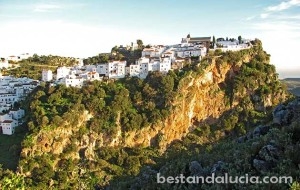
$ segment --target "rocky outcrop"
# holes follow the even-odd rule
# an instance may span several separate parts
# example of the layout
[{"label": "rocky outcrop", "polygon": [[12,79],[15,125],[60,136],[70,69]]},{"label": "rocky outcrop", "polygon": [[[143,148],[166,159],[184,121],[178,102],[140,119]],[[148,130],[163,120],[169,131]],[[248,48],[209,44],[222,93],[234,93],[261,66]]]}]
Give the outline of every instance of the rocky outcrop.
[{"label": "rocky outcrop", "polygon": [[205,172],[203,168],[199,162],[197,161],[192,161],[191,163],[190,161],[189,167],[189,171],[191,176],[201,176],[205,174]]},{"label": "rocky outcrop", "polygon": [[[179,93],[173,104],[173,109],[167,119],[139,130],[128,132],[121,139],[117,140],[121,146],[128,146],[130,147],[141,146],[145,147],[158,145],[163,151],[173,140],[180,140],[196,127],[193,123],[206,123],[211,124],[217,120],[220,115],[238,105],[243,97],[248,97],[250,92],[249,90],[243,94],[236,94],[237,98],[234,99],[231,106],[225,101],[227,97],[225,90],[221,87],[226,83],[225,81],[230,80],[239,72],[242,62],[234,65],[229,63],[217,64],[213,61],[206,69],[205,69],[201,75],[190,75],[181,80],[178,89]],[[286,98],[284,92],[278,92],[278,94],[271,94],[259,99],[253,95],[255,100],[252,100],[253,106],[257,111],[265,111],[266,108],[274,104],[273,100],[282,99]]]},{"label": "rocky outcrop", "polygon": [[291,102],[286,105],[282,104],[280,104],[274,109],[273,114],[273,123],[281,125],[287,125],[291,123],[293,119],[299,116],[300,111],[299,106],[300,108],[300,98],[297,98],[297,99]]},{"label": "rocky outcrop", "polygon": [[239,143],[243,143],[247,141],[248,140],[258,137],[265,135],[266,135],[271,128],[271,125],[260,125],[256,127],[255,127],[253,131],[250,131],[245,135],[238,138],[237,138],[236,142]]},{"label": "rocky outcrop", "polygon": [[270,168],[269,164],[265,161],[263,160],[258,159],[254,159],[253,162],[253,167],[258,171],[263,172],[267,172]]},{"label": "rocky outcrop", "polygon": [[258,172],[262,173],[266,172],[276,165],[277,161],[278,162],[281,151],[278,147],[271,142],[270,143],[264,146],[260,149],[258,154],[257,154],[255,159],[253,159],[253,166]]},{"label": "rocky outcrop", "polygon": [[218,162],[214,164],[211,170],[211,174],[212,173],[224,172],[225,168],[225,163],[222,161],[218,161]]},{"label": "rocky outcrop", "polygon": [[249,131],[246,135],[240,137],[235,141],[238,143],[243,143],[247,141],[256,137],[259,137],[267,134],[270,129],[275,126],[282,126],[291,124],[294,121],[300,116],[300,98],[298,98],[288,103],[287,105],[281,104],[275,107],[272,113],[273,117],[273,121],[270,124],[266,125],[260,125],[256,127],[255,127],[253,131]]},{"label": "rocky outcrop", "polygon": [[[51,127],[47,127],[40,130],[36,136],[31,136],[27,137],[31,142],[34,146],[27,147],[23,147],[21,154],[21,158],[27,158],[39,156],[45,154],[53,155],[57,155],[66,154],[66,158],[76,159],[80,159],[79,150],[83,148],[86,149],[87,154],[90,150],[90,155],[95,153],[89,149],[92,144],[88,143],[84,145],[77,141],[72,142],[72,137],[79,131],[80,127],[86,123],[91,117],[91,116],[87,111],[83,111],[80,115],[73,114],[76,119],[77,126],[72,126],[66,121],[60,126],[55,128]],[[53,160],[54,165],[59,160]],[[83,138],[82,140],[84,143],[86,139]],[[68,154],[66,152],[69,148]],[[22,168],[19,169],[22,171]],[[76,149],[74,150],[70,148]]]}]

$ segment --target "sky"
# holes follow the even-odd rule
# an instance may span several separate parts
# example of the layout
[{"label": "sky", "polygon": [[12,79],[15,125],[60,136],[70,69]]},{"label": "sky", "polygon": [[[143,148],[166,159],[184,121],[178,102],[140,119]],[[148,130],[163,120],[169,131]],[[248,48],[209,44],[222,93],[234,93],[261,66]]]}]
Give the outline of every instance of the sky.
[{"label": "sky", "polygon": [[58,0],[0,0],[0,58],[25,53],[36,53],[40,55],[58,55],[84,58],[105,52],[109,52],[114,45],[128,45],[140,38],[146,44],[162,44],[167,45],[180,43],[182,38],[189,34],[193,37],[204,37],[208,36],[236,38],[240,35],[244,38],[251,39],[258,38],[262,40],[264,49],[271,55],[271,63],[275,65],[280,78],[295,77],[300,77],[299,57],[300,49],[298,45],[300,41],[300,0],[187,0],[183,1],[169,0],[144,0]]}]

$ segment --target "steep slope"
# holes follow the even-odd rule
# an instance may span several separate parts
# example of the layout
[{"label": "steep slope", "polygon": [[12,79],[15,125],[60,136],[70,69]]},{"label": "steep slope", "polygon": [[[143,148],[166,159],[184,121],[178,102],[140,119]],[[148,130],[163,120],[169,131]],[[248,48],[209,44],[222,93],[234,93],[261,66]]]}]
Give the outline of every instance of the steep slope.
[{"label": "steep slope", "polygon": [[[72,88],[41,86],[30,96],[25,105],[30,113],[28,120],[29,133],[24,141],[18,171],[25,179],[28,186],[43,188],[48,187],[66,188],[71,186],[84,188],[107,185],[113,177],[125,175],[136,175],[139,171],[140,167],[146,164],[156,163],[162,153],[175,142],[183,139],[193,131],[200,131],[201,144],[216,142],[228,135],[239,135],[244,134],[254,126],[259,120],[267,117],[271,107],[286,100],[289,96],[278,81],[274,66],[269,64],[269,56],[262,50],[260,41],[256,40],[253,48],[237,52],[230,52],[224,53],[216,52],[214,56],[205,58],[201,63],[189,64],[182,71],[172,72],[165,76],[158,73],[151,73],[145,81],[134,78],[112,83],[94,82],[81,89]],[[208,135],[210,130],[218,132],[212,136]],[[221,122],[219,118],[227,118]],[[206,127],[208,125],[213,125],[210,129]]]},{"label": "steep slope", "polygon": [[[260,124],[246,134],[237,138],[231,138],[223,139],[212,145],[210,144],[206,145],[196,141],[190,141],[190,137],[185,138],[180,142],[170,148],[163,157],[164,159],[161,163],[149,165],[142,170],[140,174],[134,177],[119,178],[111,182],[109,187],[112,189],[179,189],[251,189],[255,190],[264,189],[286,189],[295,190],[300,188],[299,176],[300,170],[300,97],[288,103],[280,104],[274,108],[272,113],[273,119],[264,124]],[[181,175],[186,179],[193,176],[200,177],[225,176],[225,175],[233,177],[232,183],[211,183],[199,180],[199,183],[190,179],[190,183],[158,183],[157,175],[165,177],[171,176],[175,178]],[[235,177],[249,176],[249,183],[234,182]],[[281,182],[274,180],[272,184],[269,180],[272,177],[277,177]],[[264,177],[268,177],[265,184],[261,182]],[[286,182],[283,177],[291,177]],[[250,182],[252,175],[254,180]],[[177,151],[180,146],[181,152]],[[164,180],[161,177],[160,181]]]}]

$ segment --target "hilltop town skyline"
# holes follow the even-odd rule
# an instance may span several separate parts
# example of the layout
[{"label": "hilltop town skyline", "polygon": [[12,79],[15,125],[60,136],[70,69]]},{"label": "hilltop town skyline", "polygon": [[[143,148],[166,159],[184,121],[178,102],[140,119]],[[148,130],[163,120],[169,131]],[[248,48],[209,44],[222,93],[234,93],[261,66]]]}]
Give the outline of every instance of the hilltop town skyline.
[{"label": "hilltop town skyline", "polygon": [[[264,2],[257,0],[252,1],[208,2],[191,1],[173,3],[169,1],[160,2],[155,0],[146,2],[133,1],[117,1],[113,2],[97,1],[86,2],[79,0],[71,2],[67,1],[51,1],[47,2],[32,0],[24,2],[4,0],[0,2],[0,22],[2,27],[0,38],[2,46],[0,53],[2,57],[23,53],[68,56],[85,58],[99,53],[108,52],[116,45],[128,45],[138,39],[143,40],[144,44],[176,44],[189,33],[193,36],[208,36],[236,38],[240,35],[244,38],[249,39],[259,38],[263,43],[264,48],[271,56],[271,63],[275,65],[280,78],[293,77],[298,77],[299,70],[297,66],[297,46],[300,41],[299,30],[299,0],[293,0],[279,1],[275,0]],[[282,48],[282,42],[287,44]]]}]

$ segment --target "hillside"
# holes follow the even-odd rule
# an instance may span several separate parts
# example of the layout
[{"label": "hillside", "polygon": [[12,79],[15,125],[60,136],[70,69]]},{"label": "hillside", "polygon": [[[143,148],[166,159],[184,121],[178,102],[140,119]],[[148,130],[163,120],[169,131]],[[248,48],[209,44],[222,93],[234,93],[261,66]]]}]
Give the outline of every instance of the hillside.
[{"label": "hillside", "polygon": [[[255,190],[266,189],[287,189],[296,190],[300,189],[299,177],[300,173],[300,149],[299,145],[300,133],[300,100],[299,98],[287,103],[278,105],[272,112],[273,120],[262,122],[244,135],[237,137],[228,136],[219,140],[215,143],[207,142],[203,142],[203,135],[206,135],[207,128],[213,129],[214,125],[205,126],[204,130],[200,128],[191,133],[181,141],[174,142],[168,149],[159,162],[144,167],[140,173],[135,177],[129,176],[123,176],[112,181],[108,187],[111,189],[229,189],[251,189]],[[193,184],[183,183],[157,184],[157,174],[164,177],[171,176],[176,177],[182,174],[187,178],[193,176],[202,177],[215,175],[216,177],[225,175],[232,176],[258,176],[262,178],[266,176],[292,176],[294,180],[298,181],[291,184],[278,183],[270,184],[253,183],[217,184],[200,183]],[[217,135],[216,131],[209,136]],[[227,116],[221,120],[226,120]]]},{"label": "hillside", "polygon": [[282,82],[287,85],[288,90],[292,93],[297,96],[300,96],[300,78],[285,78],[287,79],[283,79]]},{"label": "hillside", "polygon": [[[218,159],[226,161],[239,158],[241,156],[232,154],[231,148],[237,143],[229,144],[234,139],[247,134],[260,124],[266,124],[272,120],[272,108],[276,105],[284,102],[291,98],[289,94],[279,81],[274,66],[269,64],[269,55],[262,50],[261,42],[256,40],[253,48],[237,52],[218,52],[196,64],[189,64],[181,71],[169,72],[166,76],[156,72],[150,73],[146,79],[128,78],[114,82],[92,82],[81,89],[75,88],[41,86],[34,91],[24,103],[28,114],[28,134],[23,141],[17,173],[2,174],[5,176],[13,176],[18,185],[23,185],[29,188],[51,188],[66,189],[71,187],[87,189],[96,187],[100,188],[109,186],[113,189],[122,189],[130,187],[138,190],[141,186],[152,187],[151,181],[141,184],[136,181],[141,179],[131,177],[139,174],[142,168],[157,170],[164,165],[172,170],[165,169],[165,174],[176,174],[183,170],[190,159],[207,160],[204,164],[208,167]],[[241,164],[255,170],[246,159]],[[239,153],[253,156],[254,152],[243,151]],[[248,170],[233,170],[238,173]],[[293,164],[299,161],[295,159]],[[257,145],[256,149],[262,148]],[[203,157],[199,158],[200,153]]]},{"label": "hillside", "polygon": [[49,55],[47,56],[34,54],[33,56],[26,59],[24,59],[16,63],[12,64],[12,68],[8,69],[2,69],[2,71],[1,71],[3,75],[11,75],[17,77],[26,77],[38,80],[41,80],[42,76],[42,70],[45,69],[50,70],[54,72],[56,72],[57,67],[64,66],[73,66],[77,64],[78,64],[78,59],[71,57],[65,57]]}]

